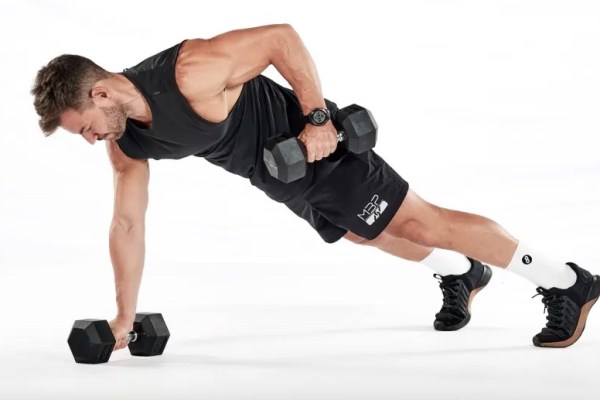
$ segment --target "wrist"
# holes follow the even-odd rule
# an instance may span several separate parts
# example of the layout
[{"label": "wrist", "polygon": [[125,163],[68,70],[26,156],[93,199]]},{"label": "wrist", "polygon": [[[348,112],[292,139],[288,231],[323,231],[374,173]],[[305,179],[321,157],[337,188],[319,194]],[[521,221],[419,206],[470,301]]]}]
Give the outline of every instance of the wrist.
[{"label": "wrist", "polygon": [[307,106],[303,104],[301,106],[303,115],[307,115],[314,110],[318,108],[327,108],[325,102],[318,102],[314,103],[310,103],[310,106]]},{"label": "wrist", "polygon": [[126,324],[133,323],[135,320],[135,313],[123,313],[119,312],[116,317],[115,320],[122,323],[128,323]]},{"label": "wrist", "polygon": [[323,126],[327,124],[331,119],[331,112],[327,108],[319,107],[312,110],[307,114],[304,115],[305,124],[309,124],[315,126]]}]

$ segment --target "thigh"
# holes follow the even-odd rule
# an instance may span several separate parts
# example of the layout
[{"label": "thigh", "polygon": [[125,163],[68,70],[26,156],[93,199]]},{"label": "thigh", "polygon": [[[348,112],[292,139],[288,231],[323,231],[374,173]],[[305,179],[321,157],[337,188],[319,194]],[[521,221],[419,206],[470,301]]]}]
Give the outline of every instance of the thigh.
[{"label": "thigh", "polygon": [[327,176],[320,180],[308,189],[303,196],[313,209],[332,223],[369,240],[376,238],[387,226],[404,200],[408,190],[409,185],[397,172],[372,150],[359,155],[349,154],[342,158],[337,166]]},{"label": "thigh", "polygon": [[347,230],[334,224],[322,215],[316,210],[302,197],[299,197],[295,199],[284,203],[286,206],[298,216],[308,222],[311,227],[318,233],[325,242],[330,243],[334,243],[346,234]]}]

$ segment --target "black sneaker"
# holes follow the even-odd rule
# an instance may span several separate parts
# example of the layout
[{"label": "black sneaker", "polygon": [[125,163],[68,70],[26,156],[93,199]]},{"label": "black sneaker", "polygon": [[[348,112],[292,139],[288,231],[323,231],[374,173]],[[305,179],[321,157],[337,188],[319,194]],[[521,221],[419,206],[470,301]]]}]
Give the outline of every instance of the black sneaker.
[{"label": "black sneaker", "polygon": [[600,276],[594,275],[573,263],[567,263],[577,274],[577,281],[572,287],[565,289],[552,288],[548,290],[538,286],[536,295],[543,295],[542,301],[545,306],[544,311],[548,310],[547,323],[540,333],[533,337],[533,345],[540,347],[555,347],[560,348],[569,346],[576,342],[584,331],[587,318],[590,310],[600,296]]},{"label": "black sneaker", "polygon": [[442,276],[438,274],[433,275],[440,281],[439,285],[443,294],[443,305],[440,311],[436,314],[434,324],[434,329],[441,331],[452,331],[460,329],[466,325],[471,319],[470,309],[471,303],[475,295],[488,284],[492,276],[492,272],[490,267],[481,263],[478,261],[467,257],[471,263],[471,267],[469,271],[461,275],[452,275]]}]

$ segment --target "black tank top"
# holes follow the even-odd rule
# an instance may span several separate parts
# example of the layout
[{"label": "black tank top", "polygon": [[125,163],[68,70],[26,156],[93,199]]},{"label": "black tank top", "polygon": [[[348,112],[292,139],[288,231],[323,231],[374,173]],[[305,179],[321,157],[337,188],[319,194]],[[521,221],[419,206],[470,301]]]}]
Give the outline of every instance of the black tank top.
[{"label": "black tank top", "polygon": [[[284,132],[297,136],[301,133],[304,125],[301,107],[293,91],[278,84],[264,76],[260,75],[244,84],[239,98],[226,119],[218,124],[205,120],[194,111],[179,90],[175,78],[175,65],[181,43],[144,60],[134,67],[126,69],[122,72],[144,96],[152,112],[152,128],[144,128],[135,121],[128,118],[125,133],[117,142],[122,151],[131,158],[146,159],[179,159],[189,156],[198,156],[233,173],[249,179],[251,183],[265,191],[268,196],[278,201],[288,201],[302,193],[311,182],[315,165],[309,164],[306,177],[298,181],[285,184],[270,176],[262,159],[265,142],[268,137]],[[329,108],[335,108],[335,104],[327,101]]]}]

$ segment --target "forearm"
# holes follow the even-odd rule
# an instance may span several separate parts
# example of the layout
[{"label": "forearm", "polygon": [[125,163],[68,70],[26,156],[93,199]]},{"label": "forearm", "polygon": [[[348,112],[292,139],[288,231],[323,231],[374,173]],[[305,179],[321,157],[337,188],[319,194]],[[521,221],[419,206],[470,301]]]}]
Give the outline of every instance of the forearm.
[{"label": "forearm", "polygon": [[271,63],[289,83],[294,91],[303,109],[304,116],[316,108],[324,108],[325,104],[322,92],[321,85],[315,64],[311,56],[298,35],[293,28],[289,27],[282,36],[280,51],[272,58]]},{"label": "forearm", "polygon": [[145,230],[144,226],[142,225],[129,228],[123,225],[113,222],[110,229],[109,242],[110,254],[114,272],[118,317],[132,322],[135,317],[138,295],[141,283],[144,262],[145,244],[144,238]]}]

